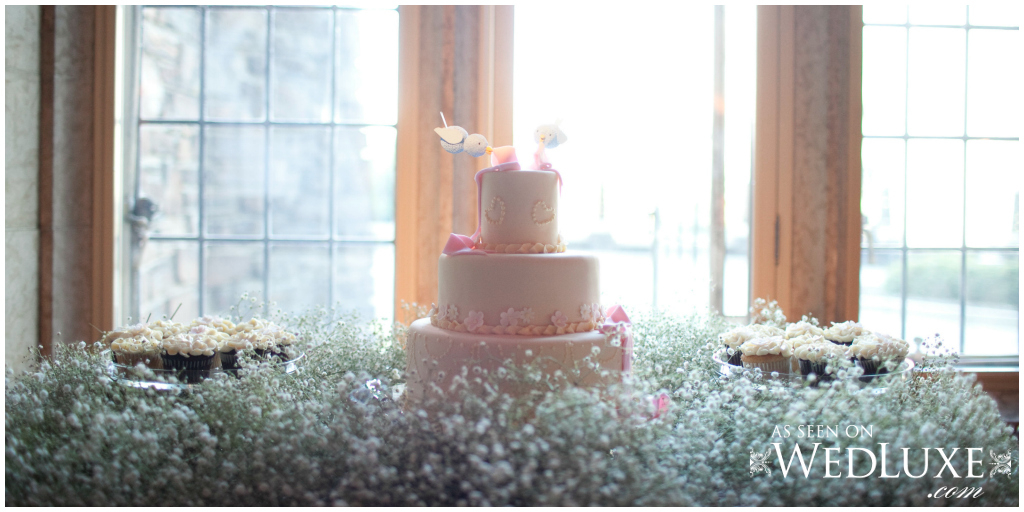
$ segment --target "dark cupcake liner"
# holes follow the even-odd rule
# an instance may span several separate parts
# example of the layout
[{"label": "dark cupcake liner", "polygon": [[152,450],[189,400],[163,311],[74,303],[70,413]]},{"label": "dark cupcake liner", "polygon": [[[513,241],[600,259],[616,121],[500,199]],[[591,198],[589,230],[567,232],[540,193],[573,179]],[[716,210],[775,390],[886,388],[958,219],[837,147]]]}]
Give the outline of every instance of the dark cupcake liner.
[{"label": "dark cupcake liner", "polygon": [[827,382],[833,380],[833,375],[826,372],[826,368],[829,363],[828,361],[813,362],[808,360],[798,359],[800,371],[802,376],[807,377],[809,374],[814,373],[816,377],[816,381],[811,385],[816,385],[820,382]]},{"label": "dark cupcake liner", "polygon": [[[727,364],[735,366],[742,366],[742,362],[741,360],[742,354],[739,350],[733,349],[733,353],[728,357]],[[725,354],[728,355],[729,348],[727,346]]]},{"label": "dark cupcake liner", "polygon": [[858,358],[857,363],[864,369],[864,374],[861,378],[862,381],[869,382],[876,376],[880,375],[884,375],[888,373],[888,369],[883,366],[883,361],[876,361],[872,359],[862,358]]},{"label": "dark cupcake liner", "polygon": [[256,355],[260,358],[271,360],[287,361],[289,357],[285,352],[283,347],[279,346],[277,346],[267,349],[258,349],[260,348],[253,349]]},{"label": "dark cupcake liner", "polygon": [[826,338],[828,341],[834,344],[846,347],[850,347],[853,343],[853,341],[852,340],[848,342],[842,342],[829,339]]},{"label": "dark cupcake liner", "polygon": [[161,358],[165,369],[180,372],[179,380],[182,374],[190,384],[199,382],[208,377],[214,360],[215,355],[205,356],[191,356],[162,354]]},{"label": "dark cupcake liner", "polygon": [[237,351],[234,349],[228,352],[220,352],[222,369],[226,371],[235,371],[239,369],[238,359],[239,355]]}]

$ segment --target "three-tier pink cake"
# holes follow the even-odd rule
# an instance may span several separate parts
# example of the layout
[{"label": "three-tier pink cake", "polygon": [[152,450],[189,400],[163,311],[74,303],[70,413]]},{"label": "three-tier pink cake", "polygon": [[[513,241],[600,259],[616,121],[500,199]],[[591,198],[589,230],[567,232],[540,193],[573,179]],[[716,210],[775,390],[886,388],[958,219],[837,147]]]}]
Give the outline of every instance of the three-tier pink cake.
[{"label": "three-tier pink cake", "polygon": [[477,173],[479,229],[470,237],[453,234],[438,261],[439,282],[438,301],[429,316],[411,324],[407,341],[407,397],[414,404],[431,392],[444,396],[456,375],[466,375],[467,381],[496,371],[510,359],[516,366],[536,361],[551,376],[558,370],[577,386],[598,386],[621,380],[621,373],[630,369],[631,341],[621,325],[629,320],[618,306],[606,311],[600,304],[598,259],[594,256],[566,253],[558,228],[558,201],[561,184],[559,174],[547,165],[541,170],[521,170],[512,148],[495,148],[491,167]]}]

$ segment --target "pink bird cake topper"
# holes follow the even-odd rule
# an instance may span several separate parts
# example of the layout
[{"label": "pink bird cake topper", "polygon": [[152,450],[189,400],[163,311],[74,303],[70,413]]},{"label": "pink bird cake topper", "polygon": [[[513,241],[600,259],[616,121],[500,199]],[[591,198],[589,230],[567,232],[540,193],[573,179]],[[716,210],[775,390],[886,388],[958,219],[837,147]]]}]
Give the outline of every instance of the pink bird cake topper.
[{"label": "pink bird cake topper", "polygon": [[[446,255],[484,255],[491,251],[476,248],[481,236],[483,212],[482,207],[482,191],[483,175],[493,172],[521,171],[514,146],[491,147],[484,136],[479,134],[470,134],[460,126],[448,126],[441,112],[442,121],[445,126],[434,130],[441,138],[440,142],[443,149],[449,153],[456,154],[464,152],[473,157],[479,157],[489,153],[491,166],[481,170],[475,174],[478,192],[478,225],[474,233],[469,236],[452,233],[449,238],[442,252]],[[555,173],[561,191],[562,181],[561,174],[551,166],[544,149],[556,147],[568,139],[556,124],[550,125],[541,125],[534,131],[534,139],[539,145],[534,155],[534,162],[538,170],[548,170]]]}]

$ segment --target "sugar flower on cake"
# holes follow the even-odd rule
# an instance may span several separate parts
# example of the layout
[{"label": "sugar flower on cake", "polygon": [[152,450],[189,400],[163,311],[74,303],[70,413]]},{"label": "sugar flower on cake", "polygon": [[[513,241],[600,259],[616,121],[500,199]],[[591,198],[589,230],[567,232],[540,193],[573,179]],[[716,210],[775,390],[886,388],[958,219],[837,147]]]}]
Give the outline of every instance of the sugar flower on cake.
[{"label": "sugar flower on cake", "polygon": [[583,304],[580,308],[580,314],[583,321],[587,321],[592,319],[594,314],[592,305],[588,304]]},{"label": "sugar flower on cake", "polygon": [[500,318],[500,325],[508,327],[513,327],[517,326],[519,321],[521,317],[519,312],[516,312],[513,308],[509,308],[506,312],[502,312]]},{"label": "sugar flower on cake", "polygon": [[603,316],[602,311],[604,310],[600,304],[595,303],[590,306],[592,306],[592,319],[595,323],[600,322]]},{"label": "sugar flower on cake", "polygon": [[453,304],[449,304],[446,308],[445,313],[445,318],[452,322],[456,322],[458,318],[458,311],[457,307]]},{"label": "sugar flower on cake", "polygon": [[474,332],[482,326],[484,322],[484,315],[482,311],[469,311],[468,315],[465,321],[465,326],[469,332]]},{"label": "sugar flower on cake", "polygon": [[534,314],[531,308],[527,307],[520,311],[520,317],[525,325],[529,325],[533,322]]},{"label": "sugar flower on cake", "polygon": [[560,311],[556,311],[553,316],[552,314],[551,320],[552,324],[560,328],[564,328],[568,321],[568,317]]}]

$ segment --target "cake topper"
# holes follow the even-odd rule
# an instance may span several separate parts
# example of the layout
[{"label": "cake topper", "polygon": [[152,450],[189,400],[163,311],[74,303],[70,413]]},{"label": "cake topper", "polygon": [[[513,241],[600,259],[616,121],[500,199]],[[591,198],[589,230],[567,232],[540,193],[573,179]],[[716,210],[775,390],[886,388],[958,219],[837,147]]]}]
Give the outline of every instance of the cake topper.
[{"label": "cake topper", "polygon": [[538,126],[534,132],[534,142],[538,144],[538,148],[534,155],[534,161],[538,169],[546,169],[552,167],[547,158],[545,148],[554,148],[567,141],[567,137],[561,130],[559,126],[560,121],[555,121],[557,123]]},{"label": "cake topper", "polygon": [[464,152],[473,157],[479,157],[490,153],[492,149],[489,144],[485,136],[478,134],[474,134],[470,135],[464,128],[457,126],[448,126],[442,111],[441,115],[444,128],[439,127],[434,130],[441,138],[440,142],[443,149],[452,154],[456,154]]}]

